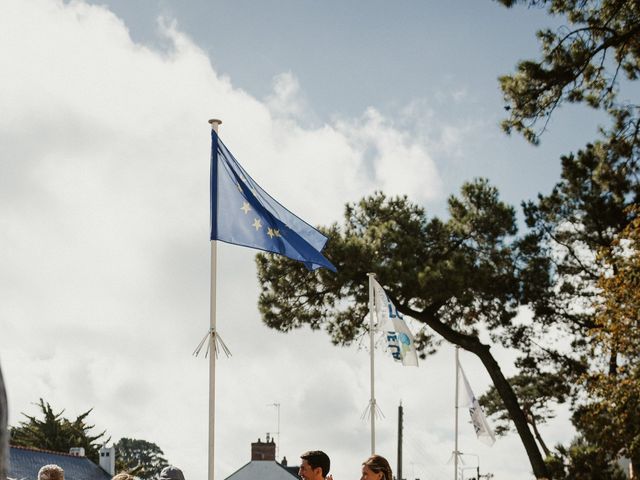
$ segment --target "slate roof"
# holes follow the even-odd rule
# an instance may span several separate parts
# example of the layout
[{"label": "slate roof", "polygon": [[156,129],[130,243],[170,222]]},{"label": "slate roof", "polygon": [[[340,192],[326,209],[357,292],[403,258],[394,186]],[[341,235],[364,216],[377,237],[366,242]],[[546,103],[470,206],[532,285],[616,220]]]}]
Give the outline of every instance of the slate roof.
[{"label": "slate roof", "polygon": [[47,464],[55,464],[61,467],[65,473],[65,480],[111,480],[111,476],[101,468],[86,457],[75,456],[70,454],[15,446],[10,446],[9,451],[9,467],[7,475],[8,479],[25,480],[37,480],[37,475],[40,468]]},{"label": "slate roof", "polygon": [[287,466],[281,465],[282,467],[294,476],[294,477],[299,478],[298,474],[299,470],[299,467],[297,466]]},{"label": "slate roof", "polygon": [[255,461],[255,460],[248,463],[225,479],[226,480],[293,480],[294,478],[299,480],[298,476],[290,471],[293,467],[285,467],[275,461],[267,461],[263,460]]}]

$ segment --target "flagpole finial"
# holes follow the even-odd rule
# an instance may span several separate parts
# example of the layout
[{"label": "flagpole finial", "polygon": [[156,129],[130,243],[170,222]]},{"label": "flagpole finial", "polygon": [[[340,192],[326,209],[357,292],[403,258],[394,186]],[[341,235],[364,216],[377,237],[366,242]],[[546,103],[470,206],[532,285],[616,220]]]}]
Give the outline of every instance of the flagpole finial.
[{"label": "flagpole finial", "polygon": [[218,128],[222,123],[222,121],[218,119],[211,119],[207,122],[211,125],[211,127],[217,134],[218,132]]}]

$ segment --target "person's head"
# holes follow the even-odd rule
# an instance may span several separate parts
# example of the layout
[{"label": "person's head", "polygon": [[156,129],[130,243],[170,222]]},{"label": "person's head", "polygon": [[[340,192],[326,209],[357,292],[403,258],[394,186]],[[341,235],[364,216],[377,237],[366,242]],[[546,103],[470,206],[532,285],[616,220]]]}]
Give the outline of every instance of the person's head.
[{"label": "person's head", "polygon": [[362,465],[362,473],[361,480],[393,480],[392,471],[388,462],[384,457],[377,455],[373,455],[366,460]]},{"label": "person's head", "polygon": [[125,472],[121,472],[112,477],[112,480],[135,480],[135,477]]},{"label": "person's head", "polygon": [[161,470],[159,480],[185,480],[183,473],[180,469],[174,466],[170,465]]},{"label": "person's head", "polygon": [[57,465],[53,464],[42,466],[38,473],[38,480],[64,480],[64,470]]},{"label": "person's head", "polygon": [[302,461],[299,470],[299,476],[304,480],[320,480],[325,478],[329,472],[330,468],[330,460],[327,454],[321,451],[309,451],[301,455]]}]

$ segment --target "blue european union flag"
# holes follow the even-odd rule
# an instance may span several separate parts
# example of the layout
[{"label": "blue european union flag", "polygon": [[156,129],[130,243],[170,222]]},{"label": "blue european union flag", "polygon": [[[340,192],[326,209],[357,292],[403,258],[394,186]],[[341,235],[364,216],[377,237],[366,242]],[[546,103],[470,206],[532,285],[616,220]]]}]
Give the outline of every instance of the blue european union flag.
[{"label": "blue european union flag", "polygon": [[212,130],[211,197],[211,239],[276,253],[304,263],[309,270],[325,267],[335,272],[336,268],[321,252],[327,241],[326,236],[287,210],[262,189],[243,169],[219,138],[216,132]]}]

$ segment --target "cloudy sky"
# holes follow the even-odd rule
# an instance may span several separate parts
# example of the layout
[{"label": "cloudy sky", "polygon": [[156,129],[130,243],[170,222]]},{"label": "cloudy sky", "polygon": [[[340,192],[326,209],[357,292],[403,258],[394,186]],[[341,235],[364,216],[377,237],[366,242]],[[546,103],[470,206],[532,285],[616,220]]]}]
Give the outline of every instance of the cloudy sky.
[{"label": "cloudy sky", "polygon": [[[94,407],[90,420],[117,440],[124,436],[157,442],[170,461],[183,468],[188,480],[207,478],[208,362],[191,354],[207,330],[209,319],[209,117],[222,118],[221,137],[250,174],[273,196],[314,225],[340,221],[344,204],[379,189],[391,194],[406,194],[433,214],[446,216],[446,198],[475,176],[488,177],[512,205],[549,190],[558,177],[560,154],[576,149],[592,136],[596,124],[578,108],[563,111],[553,120],[540,148],[504,135],[497,126],[504,112],[496,77],[511,71],[518,60],[536,54],[535,29],[550,22],[540,10],[507,10],[491,1],[311,1],[105,0],[101,1],[1,0],[0,5],[0,226],[0,358],[8,389],[11,425],[37,410],[33,404],[41,397],[70,417]],[[335,480],[355,480],[369,451],[369,425],[360,419],[369,395],[368,353],[363,347],[333,348],[324,333],[304,329],[284,335],[262,326],[256,307],[258,289],[252,251],[222,244],[218,250],[218,328],[233,356],[219,359],[217,371],[216,476],[222,480],[249,461],[250,443],[278,430],[275,402],[281,404],[279,452],[297,465],[300,452],[318,448],[330,453]],[[401,399],[405,408],[404,476],[424,480],[451,478],[453,466],[446,464],[453,449],[454,351],[446,346],[415,369],[395,365],[381,348],[376,353],[378,402],[386,417],[378,422],[378,451],[396,464],[396,410]],[[481,469],[500,478],[531,478],[528,462],[517,436],[502,438],[491,448],[478,442],[463,414],[460,450],[479,455]],[[461,359],[478,396],[490,382],[478,360],[463,351]],[[572,437],[565,413],[541,431],[550,445]],[[493,347],[507,374],[513,372],[512,353]]]}]

